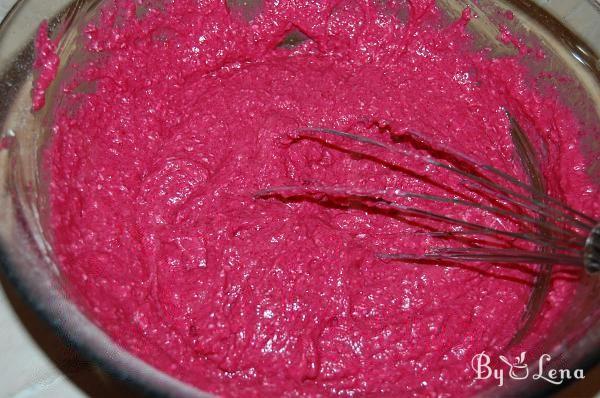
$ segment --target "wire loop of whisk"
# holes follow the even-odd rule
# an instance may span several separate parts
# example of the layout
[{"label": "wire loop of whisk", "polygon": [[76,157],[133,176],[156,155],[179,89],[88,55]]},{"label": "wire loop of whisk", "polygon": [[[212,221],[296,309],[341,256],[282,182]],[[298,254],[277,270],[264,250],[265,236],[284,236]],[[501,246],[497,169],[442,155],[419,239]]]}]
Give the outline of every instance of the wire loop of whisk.
[{"label": "wire loop of whisk", "polygon": [[586,241],[584,253],[584,264],[589,273],[593,273],[600,272],[600,223],[592,230]]},{"label": "wire loop of whisk", "polygon": [[[592,217],[574,209],[543,191],[520,180],[492,166],[478,163],[469,156],[446,146],[442,150],[456,161],[440,158],[403,148],[368,137],[331,129],[310,127],[297,130],[296,135],[309,134],[327,135],[374,147],[449,171],[462,180],[461,184],[474,194],[486,194],[509,206],[501,206],[495,203],[486,204],[471,198],[451,198],[443,196],[389,189],[364,191],[346,187],[308,186],[290,186],[272,187],[258,192],[256,196],[262,198],[278,196],[289,198],[297,196],[325,197],[330,200],[346,200],[394,211],[405,216],[435,220],[452,228],[448,231],[435,231],[428,233],[431,237],[447,239],[462,236],[476,236],[479,240],[471,247],[459,248],[451,247],[436,247],[423,254],[379,254],[380,258],[390,260],[414,261],[431,260],[506,263],[527,263],[536,264],[582,266],[590,273],[600,273],[600,223]],[[457,205],[480,210],[495,215],[519,221],[520,230],[516,231],[486,226],[409,205],[398,203],[398,199],[418,199],[442,204]],[[506,237],[523,243],[528,247],[498,248],[491,245],[501,237]],[[413,131],[406,131],[415,140],[434,149],[439,149],[420,133]]]}]

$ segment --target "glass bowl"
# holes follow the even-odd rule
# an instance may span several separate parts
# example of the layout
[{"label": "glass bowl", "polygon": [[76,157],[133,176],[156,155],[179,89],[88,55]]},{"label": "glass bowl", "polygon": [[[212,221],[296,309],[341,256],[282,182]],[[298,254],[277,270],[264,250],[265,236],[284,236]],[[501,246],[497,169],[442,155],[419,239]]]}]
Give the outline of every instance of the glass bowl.
[{"label": "glass bowl", "polygon": [[[99,0],[57,0],[51,1],[19,0],[0,26],[0,263],[5,273],[34,309],[74,346],[114,375],[131,382],[145,391],[157,396],[204,397],[208,395],[148,365],[117,345],[87,317],[69,294],[69,289],[52,257],[52,249],[45,234],[47,203],[40,157],[49,132],[45,126],[46,116],[44,111],[32,114],[31,90],[33,75],[33,37],[41,21],[49,19],[51,32],[61,32],[59,51],[62,61],[69,59],[76,51],[77,27],[89,18],[103,1]],[[593,181],[600,185],[600,61],[592,49],[553,17],[529,0],[482,0],[475,2],[467,0],[438,0],[438,5],[455,19],[467,4],[478,17],[469,24],[478,46],[491,48],[493,56],[502,56],[516,51],[499,40],[498,24],[506,25],[528,44],[542,48],[547,55],[543,62],[532,59],[529,66],[533,73],[543,70],[569,77],[559,87],[560,98],[570,107],[590,134],[581,143],[588,160],[587,170]],[[551,354],[553,360],[545,365],[545,369],[587,369],[600,361],[600,279],[581,273],[569,313],[559,320],[538,351]],[[510,380],[502,387],[492,386],[480,396],[544,396],[557,387],[542,380],[529,379],[525,381]],[[531,302],[548,286],[551,270],[541,268],[541,276],[533,290]],[[249,14],[255,10],[255,1],[230,0],[230,6],[240,7]],[[513,13],[514,18],[505,18],[507,10]],[[528,333],[527,328],[514,333]],[[534,310],[529,317],[539,315]],[[600,22],[600,10],[596,16]]]}]

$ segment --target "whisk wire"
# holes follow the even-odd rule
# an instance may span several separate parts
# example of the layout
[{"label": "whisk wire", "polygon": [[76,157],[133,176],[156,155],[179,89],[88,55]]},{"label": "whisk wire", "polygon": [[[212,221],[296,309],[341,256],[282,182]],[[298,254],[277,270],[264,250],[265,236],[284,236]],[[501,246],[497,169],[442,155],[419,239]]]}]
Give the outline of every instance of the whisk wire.
[{"label": "whisk wire", "polygon": [[[547,207],[553,205],[563,210],[556,209],[557,212],[561,213],[571,221],[579,224],[585,229],[593,228],[597,221],[587,215],[568,206],[544,192],[537,187],[530,184],[525,183],[503,171],[495,167],[489,165],[481,164],[466,154],[454,148],[445,146],[442,150],[465,163],[484,171],[494,174],[515,186],[520,188],[528,192],[531,196],[525,196],[526,199],[532,201],[538,206],[543,207]],[[422,134],[417,131],[411,129],[405,131],[410,135],[425,144],[433,148],[436,146]],[[512,126],[520,131],[517,123],[511,115],[507,113],[507,116],[511,122]],[[573,216],[569,217],[568,212],[588,222],[583,222]],[[540,198],[544,201],[537,200],[534,198]],[[498,187],[505,189],[503,186]]]},{"label": "whisk wire", "polygon": [[409,206],[402,205],[383,198],[384,191],[372,191],[366,192],[353,190],[345,187],[322,187],[318,186],[308,187],[281,186],[263,190],[257,193],[257,197],[263,197],[275,194],[286,194],[289,196],[293,196],[297,194],[320,195],[326,195],[332,198],[338,196],[344,196],[345,199],[352,198],[358,199],[362,202],[366,201],[380,205],[406,215],[429,219],[432,219],[452,225],[459,225],[468,229],[473,233],[477,232],[481,234],[494,234],[499,235],[543,245],[550,247],[559,247],[566,251],[571,250],[570,247],[562,246],[557,240],[552,240],[545,235],[538,233],[531,233],[513,232],[491,227],[485,227],[481,225],[456,218],[443,215],[433,212]]},{"label": "whisk wire", "polygon": [[527,251],[516,251],[508,252],[507,249],[501,249],[496,252],[489,248],[479,250],[469,249],[445,249],[434,250],[423,255],[418,254],[414,255],[408,254],[380,254],[378,257],[385,260],[399,260],[403,261],[428,260],[446,261],[449,260],[471,262],[480,262],[484,261],[496,263],[507,263],[514,264],[518,263],[529,264],[546,264],[553,265],[557,264],[581,266],[581,258],[576,256],[557,255],[545,254],[541,253],[537,254],[533,254]]},{"label": "whisk wire", "polygon": [[[442,150],[450,154],[454,157],[461,160],[466,164],[491,173],[524,190],[531,194],[531,196],[525,196],[526,199],[531,201],[541,207],[545,207],[553,205],[563,210],[555,209],[566,216],[570,213],[588,222],[583,222],[574,217],[570,217],[569,220],[576,223],[580,223],[581,226],[587,229],[594,227],[597,221],[589,216],[566,205],[562,202],[554,198],[538,188],[530,184],[525,183],[503,171],[493,166],[482,164],[457,149],[446,146]],[[422,134],[414,130],[406,130],[412,137],[433,148],[435,145]],[[514,118],[507,113],[507,115],[513,127],[518,126]],[[542,202],[534,198],[543,198]],[[505,189],[501,185],[500,188]]]},{"label": "whisk wire", "polygon": [[[305,133],[327,134],[384,149],[390,152],[421,161],[446,170],[464,179],[461,184],[474,194],[485,194],[503,202],[506,207],[500,207],[493,202],[489,205],[470,199],[449,198],[443,196],[394,190],[392,194],[397,197],[426,200],[475,208],[491,214],[504,216],[530,225],[517,232],[483,225],[411,206],[406,206],[385,198],[390,194],[389,190],[371,191],[358,191],[347,187],[293,186],[273,187],[257,192],[258,197],[281,195],[287,197],[299,194],[324,195],[332,199],[340,196],[347,200],[356,200],[362,203],[367,202],[405,215],[438,221],[455,227],[460,226],[463,230],[430,232],[431,237],[446,238],[461,236],[473,236],[491,238],[505,237],[531,244],[535,247],[545,247],[552,250],[539,249],[481,247],[481,243],[491,244],[489,240],[479,242],[472,247],[464,248],[442,247],[434,248],[423,255],[401,254],[381,254],[381,258],[401,260],[454,260],[479,262],[557,264],[584,266],[590,272],[600,271],[600,225],[591,217],[570,207],[539,189],[516,178],[492,166],[480,164],[469,156],[457,150],[445,147],[441,150],[416,131],[406,131],[412,138],[439,152],[449,155],[453,159],[441,161],[431,156],[393,146],[372,138],[327,128],[308,127],[297,130],[296,134]],[[497,179],[503,181],[505,185],[498,183]]]},{"label": "whisk wire", "polygon": [[[545,229],[554,231],[556,234],[561,235],[566,238],[568,243],[576,243],[579,237],[572,232],[561,228],[547,222],[540,221],[539,219],[515,212],[492,206],[485,205],[475,202],[454,198],[449,198],[433,195],[412,193],[408,193],[401,196],[419,198],[439,202],[462,205],[483,210],[492,214],[502,215],[511,218],[535,224],[542,224]],[[550,242],[558,243],[561,241],[551,238]]]},{"label": "whisk wire", "polygon": [[[575,224],[588,231],[594,227],[593,219],[569,207],[531,186],[522,182],[494,167],[478,164],[467,155],[453,149],[445,148],[446,152],[474,168],[492,173],[508,182],[540,197],[544,198],[544,203],[531,196],[522,194],[499,184],[484,175],[478,175],[450,164],[443,163],[431,157],[406,150],[396,148],[374,139],[350,133],[324,128],[301,128],[298,132],[309,132],[324,133],[350,139],[354,141],[373,145],[401,155],[424,161],[437,167],[445,169],[468,179],[481,186],[485,186],[504,193],[505,200],[510,200],[510,195],[537,206],[534,210],[537,214],[541,212],[558,220]],[[550,202],[587,220],[591,220],[592,224],[584,222],[560,209],[553,208]],[[418,133],[412,130],[408,132],[421,141],[433,146]],[[536,219],[536,223],[541,221]]]}]

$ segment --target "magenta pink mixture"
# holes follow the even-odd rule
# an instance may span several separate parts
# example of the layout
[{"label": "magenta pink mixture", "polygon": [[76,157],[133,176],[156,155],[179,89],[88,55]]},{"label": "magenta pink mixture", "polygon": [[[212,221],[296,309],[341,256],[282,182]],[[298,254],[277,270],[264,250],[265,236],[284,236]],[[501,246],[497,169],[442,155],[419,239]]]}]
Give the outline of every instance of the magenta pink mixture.
[{"label": "magenta pink mixture", "polygon": [[[46,155],[50,170],[51,216],[55,253],[77,299],[90,316],[119,344],[154,366],[204,390],[226,396],[468,396],[486,386],[476,381],[470,363],[474,353],[500,353],[514,335],[532,290],[535,266],[500,267],[490,264],[442,266],[383,261],[376,256],[381,252],[420,253],[438,242],[424,234],[420,222],[354,206],[338,206],[304,198],[255,198],[256,191],[278,185],[323,185],[449,193],[444,188],[417,178],[422,174],[450,189],[461,189],[457,177],[411,160],[378,153],[360,157],[352,143],[316,138],[293,138],[294,129],[306,126],[328,127],[371,137],[417,151],[402,133],[410,128],[521,178],[525,178],[511,141],[508,109],[543,151],[544,174],[552,194],[593,215],[600,214],[578,145],[583,130],[551,91],[540,91],[519,60],[529,53],[494,59],[487,50],[475,51],[467,30],[471,13],[448,25],[432,0],[395,1],[390,8],[379,9],[375,1],[266,1],[264,7],[237,13],[218,0],[135,1],[107,0],[100,16],[84,28],[84,46],[88,61],[69,66],[74,72],[62,84],[52,109],[53,135]],[[573,286],[569,278],[555,278],[543,315],[525,343],[533,346],[565,308]],[[38,41],[38,67],[41,77],[36,86],[35,105],[40,109],[57,65],[52,46],[43,29]],[[442,212],[487,225],[511,224],[488,214],[449,205]],[[306,39],[295,46],[284,44],[290,33]],[[422,208],[440,207],[423,201]]]}]

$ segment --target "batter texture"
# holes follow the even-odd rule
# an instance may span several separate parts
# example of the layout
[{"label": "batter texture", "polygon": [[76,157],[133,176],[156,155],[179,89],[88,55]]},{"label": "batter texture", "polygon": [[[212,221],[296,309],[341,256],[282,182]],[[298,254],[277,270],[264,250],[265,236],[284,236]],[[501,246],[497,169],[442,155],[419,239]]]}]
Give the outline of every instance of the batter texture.
[{"label": "batter texture", "polygon": [[[52,244],[74,296],[93,320],[121,345],[154,366],[204,390],[225,396],[468,396],[487,385],[475,381],[470,358],[483,351],[497,355],[514,336],[531,292],[536,267],[385,262],[376,256],[381,252],[418,253],[439,242],[426,235],[427,221],[397,217],[380,210],[310,198],[256,198],[256,191],[278,185],[326,185],[373,189],[394,189],[459,195],[461,182],[449,172],[371,149],[367,156],[349,142],[294,135],[298,127],[322,126],[372,137],[421,153],[427,151],[403,132],[414,130],[525,180],[526,176],[512,146],[508,109],[543,154],[543,170],[550,193],[589,213],[600,215],[577,143],[584,131],[552,91],[536,89],[538,81],[521,66],[522,54],[493,58],[486,49],[476,51],[468,31],[470,12],[449,24],[431,0],[396,1],[383,10],[377,1],[273,1],[241,11],[215,0],[140,1],[106,0],[100,15],[84,27],[82,48],[87,60],[66,66],[73,72],[62,84],[52,109],[53,133],[46,155],[50,176]],[[551,292],[538,322],[524,344],[535,345],[566,307],[575,275],[553,279]],[[516,228],[515,223],[483,212],[423,202],[419,206],[487,225]],[[35,92],[37,108],[43,107],[44,90],[58,65],[42,28],[38,65],[44,72]]]}]

